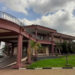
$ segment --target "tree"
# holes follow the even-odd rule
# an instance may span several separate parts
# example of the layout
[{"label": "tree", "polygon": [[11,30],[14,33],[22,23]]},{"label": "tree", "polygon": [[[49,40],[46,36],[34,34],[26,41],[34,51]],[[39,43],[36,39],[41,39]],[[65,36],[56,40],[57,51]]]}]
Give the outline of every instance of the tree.
[{"label": "tree", "polygon": [[28,42],[27,54],[28,60],[27,58],[27,63],[30,64],[31,64],[31,51],[30,40]]},{"label": "tree", "polygon": [[71,53],[75,53],[75,42],[72,42],[71,45]]},{"label": "tree", "polygon": [[66,54],[69,53],[68,46],[68,44],[65,40],[62,44],[62,52]]},{"label": "tree", "polygon": [[27,53],[28,61],[27,59],[28,62],[26,63],[31,64],[32,60],[31,62],[32,56],[32,50],[36,51],[35,52],[35,54],[34,59],[37,60],[37,51],[40,47],[41,49],[41,44],[37,42],[30,40],[29,39],[28,46]]},{"label": "tree", "polygon": [[56,49],[55,47],[56,54],[58,51],[61,55],[62,46],[61,43],[56,43]]},{"label": "tree", "polygon": [[34,50],[35,53],[34,58],[35,62],[37,59],[37,50],[38,50],[42,47],[40,43],[38,42],[33,41],[31,40],[30,42],[31,50]]}]

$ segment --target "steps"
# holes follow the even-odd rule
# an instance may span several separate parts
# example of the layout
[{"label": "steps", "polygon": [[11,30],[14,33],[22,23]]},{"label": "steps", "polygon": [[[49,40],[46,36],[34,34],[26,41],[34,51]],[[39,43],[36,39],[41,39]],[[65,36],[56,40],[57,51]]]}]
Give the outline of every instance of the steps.
[{"label": "steps", "polygon": [[[6,57],[0,58],[0,69],[6,68],[16,64],[16,56],[12,56],[14,57]],[[25,58],[22,58],[21,62],[22,60],[22,62],[26,60],[27,58],[26,56]]]},{"label": "steps", "polygon": [[6,57],[0,58],[0,68],[6,68],[4,67],[10,64],[15,61],[16,61],[16,57],[14,56],[12,57]]}]

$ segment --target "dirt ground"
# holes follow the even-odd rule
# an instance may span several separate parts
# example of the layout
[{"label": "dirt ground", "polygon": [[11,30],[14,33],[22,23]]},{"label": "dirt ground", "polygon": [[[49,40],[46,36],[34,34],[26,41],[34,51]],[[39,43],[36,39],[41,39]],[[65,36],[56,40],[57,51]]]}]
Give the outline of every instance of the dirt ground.
[{"label": "dirt ground", "polygon": [[75,75],[75,69],[67,69],[69,70],[65,69],[54,69],[50,70],[52,69],[48,70],[14,70],[6,69],[4,70],[0,70],[0,75]]}]

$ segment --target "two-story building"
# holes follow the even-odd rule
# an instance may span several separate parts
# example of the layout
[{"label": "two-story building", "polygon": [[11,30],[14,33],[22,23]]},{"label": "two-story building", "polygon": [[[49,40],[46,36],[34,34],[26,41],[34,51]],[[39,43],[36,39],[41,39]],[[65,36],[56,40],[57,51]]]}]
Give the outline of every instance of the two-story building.
[{"label": "two-story building", "polygon": [[[13,16],[9,14],[4,12],[0,12],[0,41],[6,42],[5,43],[6,45],[4,49],[6,55],[10,57],[11,56],[15,55],[16,57],[16,61],[17,59],[16,67],[19,68],[22,66],[21,62],[22,56],[26,56],[27,53],[28,52],[32,51],[30,50],[29,49],[30,45],[29,44],[30,42],[28,41],[32,40],[36,42],[38,42],[45,48],[41,50],[38,50],[38,55],[46,55],[48,56],[52,54],[54,55],[55,51],[56,42],[57,43],[63,43],[64,41],[69,42],[73,42],[71,41],[75,40],[75,37],[73,36],[66,35],[61,33],[58,33],[56,30],[49,28],[38,25],[33,25],[25,26],[25,24],[21,22],[16,18]],[[32,57],[27,55],[28,57],[28,61],[32,62],[30,60],[31,58]],[[34,55],[34,50],[33,53]]]},{"label": "two-story building", "polygon": [[[25,28],[25,29],[30,35],[31,36],[37,39],[35,40],[40,43],[41,43],[41,45],[45,48],[42,50],[38,50],[38,55],[44,55],[48,56],[54,54],[55,52],[55,47],[56,43],[63,43],[65,41],[68,43],[73,41],[75,38],[75,37],[68,35],[60,33],[59,34],[56,30],[49,28],[38,25],[31,25],[23,27]],[[34,50],[33,53],[34,55]],[[60,52],[60,51],[59,50],[59,52]]]}]

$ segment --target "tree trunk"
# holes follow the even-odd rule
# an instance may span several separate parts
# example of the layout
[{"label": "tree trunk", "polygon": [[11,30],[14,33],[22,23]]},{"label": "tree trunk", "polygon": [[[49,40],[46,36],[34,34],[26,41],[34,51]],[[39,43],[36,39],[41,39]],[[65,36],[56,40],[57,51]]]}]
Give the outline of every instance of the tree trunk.
[{"label": "tree trunk", "polygon": [[35,61],[37,61],[37,50],[35,50],[34,62]]},{"label": "tree trunk", "polygon": [[30,41],[28,42],[28,46],[27,53],[28,59],[27,63],[30,64],[31,64],[32,60],[31,62],[31,52]]}]

